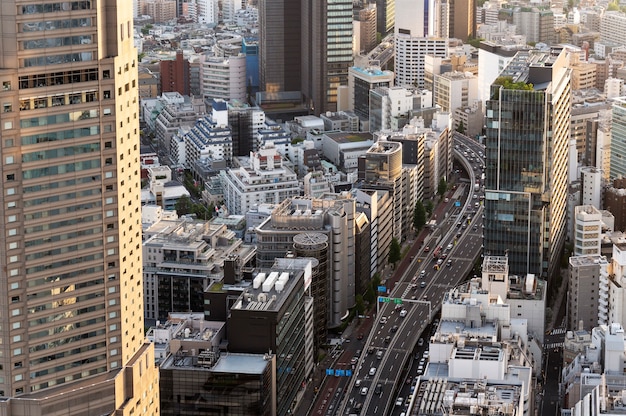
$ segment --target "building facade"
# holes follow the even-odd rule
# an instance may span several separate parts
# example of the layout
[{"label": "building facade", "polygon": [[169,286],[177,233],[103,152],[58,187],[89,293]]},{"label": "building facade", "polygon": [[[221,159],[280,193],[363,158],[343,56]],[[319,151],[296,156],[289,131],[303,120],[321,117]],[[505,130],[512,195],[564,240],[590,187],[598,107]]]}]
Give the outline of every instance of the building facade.
[{"label": "building facade", "polygon": [[619,177],[626,177],[626,97],[618,97],[613,100],[612,115],[612,132],[610,148],[610,176],[612,180]]},{"label": "building facade", "polygon": [[0,101],[3,107],[0,117],[0,135],[2,139],[2,190],[3,234],[0,283],[0,395],[9,398],[0,402],[0,413],[9,415],[36,414],[56,415],[121,414],[158,414],[158,373],[154,366],[154,347],[144,339],[142,280],[138,89],[137,52],[133,43],[133,8],[119,1],[107,0],[102,2],[80,1],[50,3],[31,1],[4,1],[0,13]]},{"label": "building facade", "polygon": [[504,255],[508,253],[510,270],[513,274],[524,275],[531,273],[546,279],[558,268],[560,255],[566,232],[566,215],[568,148],[570,125],[570,81],[566,51],[551,53],[519,52],[492,86],[490,99],[486,102],[486,160],[484,248],[488,255]]}]

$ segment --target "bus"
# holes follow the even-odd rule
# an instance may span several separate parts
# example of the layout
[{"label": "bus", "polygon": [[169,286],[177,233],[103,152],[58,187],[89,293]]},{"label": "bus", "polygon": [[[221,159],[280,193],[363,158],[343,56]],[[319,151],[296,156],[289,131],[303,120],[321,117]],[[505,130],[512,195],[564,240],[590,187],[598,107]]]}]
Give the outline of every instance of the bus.
[{"label": "bus", "polygon": [[442,247],[440,246],[438,246],[435,250],[433,254],[433,259],[438,259],[442,251]]}]

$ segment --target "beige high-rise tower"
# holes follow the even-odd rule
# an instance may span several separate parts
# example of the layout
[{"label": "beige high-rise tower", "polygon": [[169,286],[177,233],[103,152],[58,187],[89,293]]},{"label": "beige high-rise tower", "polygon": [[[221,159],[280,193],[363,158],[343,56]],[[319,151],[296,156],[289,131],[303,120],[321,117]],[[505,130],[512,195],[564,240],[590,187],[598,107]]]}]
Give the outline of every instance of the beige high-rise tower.
[{"label": "beige high-rise tower", "polygon": [[117,0],[1,0],[0,5],[0,397],[0,415],[102,415],[159,414],[158,372],[154,364],[154,347],[144,339],[142,281],[137,51],[133,44],[132,2]]}]

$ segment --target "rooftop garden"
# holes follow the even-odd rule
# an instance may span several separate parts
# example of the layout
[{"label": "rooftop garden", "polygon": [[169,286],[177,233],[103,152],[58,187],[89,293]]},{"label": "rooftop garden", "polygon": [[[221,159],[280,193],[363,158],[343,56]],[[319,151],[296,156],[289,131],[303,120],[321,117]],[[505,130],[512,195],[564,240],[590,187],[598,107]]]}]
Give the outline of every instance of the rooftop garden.
[{"label": "rooftop garden", "polygon": [[514,90],[518,90],[533,91],[534,87],[532,83],[521,82],[514,82],[512,77],[508,76],[501,76],[494,81],[493,85],[500,85],[505,89]]}]

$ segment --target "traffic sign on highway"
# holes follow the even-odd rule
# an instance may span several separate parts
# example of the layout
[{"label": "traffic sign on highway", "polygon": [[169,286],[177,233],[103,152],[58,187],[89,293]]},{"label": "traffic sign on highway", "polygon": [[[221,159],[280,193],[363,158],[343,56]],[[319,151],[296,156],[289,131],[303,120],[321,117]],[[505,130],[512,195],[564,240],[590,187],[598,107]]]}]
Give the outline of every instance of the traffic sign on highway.
[{"label": "traffic sign on highway", "polygon": [[400,298],[394,298],[393,300],[394,304],[402,304],[403,302],[404,301]]},{"label": "traffic sign on highway", "polygon": [[456,201],[454,205],[456,206],[454,207],[460,207],[461,205],[460,201]]},{"label": "traffic sign on highway", "polygon": [[385,303],[389,303],[391,299],[387,297],[385,297],[379,296],[378,299],[379,302]]},{"label": "traffic sign on highway", "polygon": [[385,293],[386,291],[386,287],[384,286],[378,286],[378,289],[377,287],[378,292],[380,292]]}]

